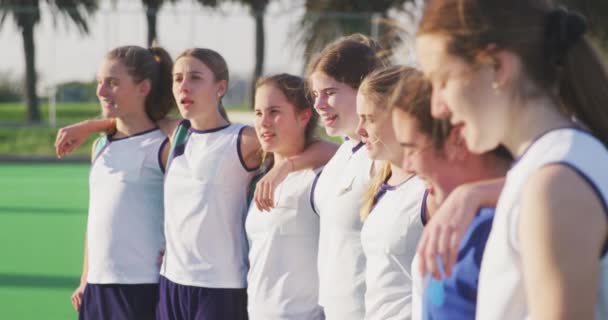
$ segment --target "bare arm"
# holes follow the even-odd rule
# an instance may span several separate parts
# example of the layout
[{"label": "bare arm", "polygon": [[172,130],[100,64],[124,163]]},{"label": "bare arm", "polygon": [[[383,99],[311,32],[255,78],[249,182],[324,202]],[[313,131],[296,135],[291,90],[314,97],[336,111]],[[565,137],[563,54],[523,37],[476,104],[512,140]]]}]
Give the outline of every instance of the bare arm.
[{"label": "bare arm", "polygon": [[443,263],[443,269],[447,276],[451,276],[452,268],[457,259],[460,242],[471,222],[481,207],[494,207],[496,203],[504,185],[505,178],[498,178],[461,185],[453,190],[426,226],[418,246],[417,253],[420,257],[420,271],[423,276],[429,272],[433,274],[435,278],[440,278],[439,268],[436,257],[440,256]]},{"label": "bare arm", "polygon": [[588,183],[571,169],[560,165],[552,165],[542,169],[529,180],[523,192],[519,218],[519,236],[525,285],[530,316],[533,319],[594,319],[600,275],[599,265],[602,248],[606,239],[607,230],[606,215],[600,201]]},{"label": "bare arm", "polygon": [[306,169],[315,169],[324,165],[332,158],[338,148],[338,145],[324,140],[320,140],[313,143],[309,146],[301,153],[274,167],[258,182],[254,194],[254,199],[257,207],[261,210],[269,210],[274,207],[274,191],[279,184],[283,181],[290,172]]},{"label": "bare arm", "polygon": [[89,136],[93,133],[107,131],[115,129],[115,122],[111,119],[97,119],[93,120],[87,120],[71,125],[59,129],[56,138],[55,144],[56,154],[59,158],[70,153],[84,143]]}]

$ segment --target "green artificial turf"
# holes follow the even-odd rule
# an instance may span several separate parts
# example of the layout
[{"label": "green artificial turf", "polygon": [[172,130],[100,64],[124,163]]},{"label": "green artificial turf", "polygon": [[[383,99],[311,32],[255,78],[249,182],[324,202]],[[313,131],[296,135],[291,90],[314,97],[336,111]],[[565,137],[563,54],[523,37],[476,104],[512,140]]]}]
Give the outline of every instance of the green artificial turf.
[{"label": "green artificial turf", "polygon": [[0,247],[2,254],[0,261],[0,319],[74,319],[78,316],[71,306],[69,297],[78,284],[82,265],[83,246],[88,202],[88,164],[8,164],[0,163]]}]

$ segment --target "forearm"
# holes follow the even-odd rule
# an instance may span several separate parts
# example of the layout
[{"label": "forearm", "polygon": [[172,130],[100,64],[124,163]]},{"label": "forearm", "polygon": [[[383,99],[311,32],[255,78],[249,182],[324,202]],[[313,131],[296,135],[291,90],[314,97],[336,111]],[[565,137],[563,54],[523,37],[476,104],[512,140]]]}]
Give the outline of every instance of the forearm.
[{"label": "forearm", "polygon": [[324,165],[332,158],[336,151],[338,147],[336,144],[322,140],[320,140],[315,142],[310,145],[301,153],[295,156],[289,158],[291,163],[291,167],[292,171],[296,171],[310,168],[314,169]]},{"label": "forearm", "polygon": [[465,195],[467,203],[476,203],[480,207],[495,207],[505,182],[505,177],[480,181],[467,184],[460,186],[461,190]]},{"label": "forearm", "polygon": [[81,280],[81,284],[87,282],[88,272],[88,242],[86,239],[87,235],[85,234],[84,252],[83,261],[83,267],[80,282]]}]

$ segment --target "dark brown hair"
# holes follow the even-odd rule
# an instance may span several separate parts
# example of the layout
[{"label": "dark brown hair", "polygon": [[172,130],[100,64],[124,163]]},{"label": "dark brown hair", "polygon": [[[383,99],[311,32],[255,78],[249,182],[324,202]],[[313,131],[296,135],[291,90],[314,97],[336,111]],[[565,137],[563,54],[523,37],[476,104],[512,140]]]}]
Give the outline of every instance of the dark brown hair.
[{"label": "dark brown hair", "polygon": [[535,86],[537,92],[527,92],[528,95],[557,92],[562,111],[586,124],[590,129],[604,144],[608,145],[608,70],[599,53],[585,36],[585,21],[581,16],[563,9],[556,9],[550,0],[429,0],[426,5],[425,11],[417,35],[435,34],[447,37],[447,49],[448,53],[462,58],[470,64],[479,63],[478,59],[490,45],[495,45],[498,49],[512,52],[520,57],[525,74]]},{"label": "dark brown hair", "polygon": [[432,88],[430,82],[428,82],[420,71],[413,69],[407,69],[404,73],[399,82],[396,86],[389,101],[389,105],[406,113],[413,117],[416,121],[419,131],[426,136],[430,138],[433,144],[436,149],[441,149],[450,133],[452,127],[447,119],[436,119],[431,116],[431,100]]},{"label": "dark brown hair", "polygon": [[[201,62],[211,70],[214,76],[215,82],[225,80],[227,87],[229,82],[229,71],[228,66],[224,58],[217,52],[213,50],[205,48],[192,48],[184,51],[175,59],[177,60],[183,57],[191,57],[195,58]],[[221,95],[218,107],[219,112],[225,120],[230,121],[222,102],[223,95],[222,97]]]},{"label": "dark brown hair", "polygon": [[173,63],[170,56],[167,51],[160,47],[154,47],[147,49],[137,46],[122,46],[109,51],[106,55],[106,59],[118,61],[126,67],[128,73],[137,84],[144,80],[149,80],[151,85],[150,90],[145,100],[145,110],[147,115],[151,120],[156,121],[164,118],[172,109],[176,107],[176,103],[172,93],[172,71]]},{"label": "dark brown hair", "polygon": [[388,60],[381,57],[380,52],[382,51],[380,45],[375,41],[368,37],[361,34],[353,34],[353,35],[342,37],[327,46],[319,53],[312,58],[308,66],[307,71],[308,77],[318,70],[340,82],[346,84],[356,90],[359,86],[364,78],[368,74],[376,68],[389,65]]},{"label": "dark brown hair", "polygon": [[316,139],[316,130],[318,123],[318,114],[314,111],[312,103],[305,86],[304,80],[300,77],[293,75],[283,73],[275,75],[261,78],[256,82],[256,89],[257,89],[265,85],[270,85],[281,91],[289,103],[294,106],[296,112],[302,112],[308,110],[311,112],[311,117],[309,120],[305,129],[305,142],[307,146]]}]

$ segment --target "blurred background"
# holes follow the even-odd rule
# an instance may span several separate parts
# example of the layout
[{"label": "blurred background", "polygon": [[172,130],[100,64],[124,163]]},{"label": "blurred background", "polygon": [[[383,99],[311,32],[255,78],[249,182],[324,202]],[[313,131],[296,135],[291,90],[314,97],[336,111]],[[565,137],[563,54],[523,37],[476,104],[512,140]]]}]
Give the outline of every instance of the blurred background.
[{"label": "blurred background", "polygon": [[[229,90],[224,102],[233,121],[251,123],[252,84],[262,75],[284,72],[302,75],[310,56],[339,36],[359,32],[372,36],[382,43],[396,63],[416,65],[411,43],[424,0],[383,1],[343,0],[17,0],[0,0],[0,253],[0,319],[72,319],[77,317],[68,298],[79,283],[88,201],[88,155],[93,137],[73,155],[61,160],[55,159],[53,145],[57,129],[68,124],[98,116],[95,73],[105,53],[115,47],[123,45],[148,46],[155,42],[169,51],[173,58],[186,48],[204,47],[216,50],[227,60],[230,70]],[[560,2],[585,13],[589,19],[592,36],[608,58],[608,0],[561,0]]]}]

